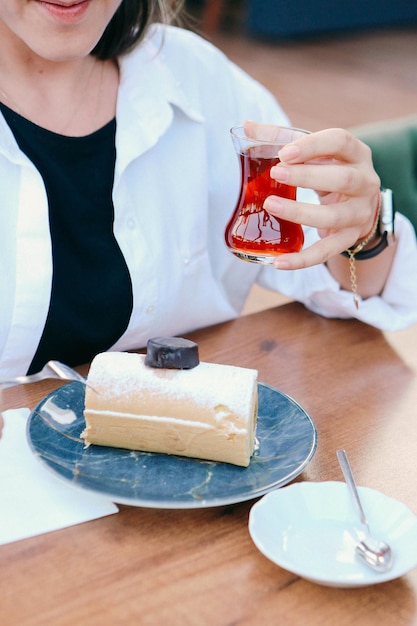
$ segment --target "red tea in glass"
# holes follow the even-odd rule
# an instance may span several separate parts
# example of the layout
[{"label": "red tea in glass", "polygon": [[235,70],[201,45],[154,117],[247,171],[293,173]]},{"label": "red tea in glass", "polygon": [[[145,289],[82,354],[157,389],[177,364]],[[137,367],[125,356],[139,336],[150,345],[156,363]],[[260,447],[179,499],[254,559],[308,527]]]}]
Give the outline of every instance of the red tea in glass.
[{"label": "red tea in glass", "polygon": [[273,216],[263,209],[263,203],[268,196],[274,195],[296,200],[297,188],[275,181],[270,175],[270,169],[280,161],[277,154],[283,145],[296,138],[293,134],[304,132],[293,129],[283,129],[282,139],[270,142],[257,140],[246,137],[243,127],[231,129],[233,142],[240,158],[241,172],[241,187],[240,196],[233,214],[225,231],[225,240],[230,251],[240,258],[249,261],[263,263],[271,263],[278,254],[300,251],[303,245],[304,239],[302,226]]}]

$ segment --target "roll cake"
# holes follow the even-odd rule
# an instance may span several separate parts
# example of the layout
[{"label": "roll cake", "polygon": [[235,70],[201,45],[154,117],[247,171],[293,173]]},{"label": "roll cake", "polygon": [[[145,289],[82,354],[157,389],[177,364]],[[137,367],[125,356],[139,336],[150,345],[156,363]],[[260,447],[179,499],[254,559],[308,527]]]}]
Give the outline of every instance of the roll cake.
[{"label": "roll cake", "polygon": [[[245,467],[249,465],[254,448],[257,413],[257,370],[199,361],[188,369],[166,366],[159,353],[155,358],[140,354],[109,352],[97,355],[92,362],[87,381],[84,413],[86,426],[81,436],[87,445],[92,444],[152,452],[171,454],[229,463]],[[171,356],[166,360],[172,364]]]}]

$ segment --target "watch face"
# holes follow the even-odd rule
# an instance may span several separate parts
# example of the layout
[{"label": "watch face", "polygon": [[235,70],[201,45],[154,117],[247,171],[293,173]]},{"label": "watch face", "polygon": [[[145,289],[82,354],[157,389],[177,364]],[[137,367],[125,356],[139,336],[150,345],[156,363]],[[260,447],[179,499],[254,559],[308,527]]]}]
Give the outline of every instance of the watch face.
[{"label": "watch face", "polygon": [[395,211],[393,194],[392,190],[388,189],[381,189],[381,203],[379,223],[379,231],[381,235],[387,232],[387,239],[388,243],[392,243],[394,236],[394,227]]}]

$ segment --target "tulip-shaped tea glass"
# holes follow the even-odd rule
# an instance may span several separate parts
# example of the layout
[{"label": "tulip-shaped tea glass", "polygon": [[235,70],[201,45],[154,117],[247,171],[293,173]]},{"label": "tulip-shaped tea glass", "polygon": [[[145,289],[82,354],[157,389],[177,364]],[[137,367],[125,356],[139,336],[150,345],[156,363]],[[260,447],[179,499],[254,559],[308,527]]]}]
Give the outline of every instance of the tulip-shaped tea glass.
[{"label": "tulip-shaped tea glass", "polygon": [[225,233],[226,244],[231,252],[243,260],[260,263],[271,264],[276,256],[282,253],[297,252],[302,248],[304,241],[302,226],[273,216],[262,207],[267,196],[274,195],[296,200],[297,188],[275,181],[270,175],[270,168],[279,163],[278,152],[286,144],[310,132],[299,129],[267,126],[262,131],[262,139],[247,136],[244,127],[235,127],[231,129],[231,137],[241,165],[241,184],[240,195],[234,212],[227,226]]}]

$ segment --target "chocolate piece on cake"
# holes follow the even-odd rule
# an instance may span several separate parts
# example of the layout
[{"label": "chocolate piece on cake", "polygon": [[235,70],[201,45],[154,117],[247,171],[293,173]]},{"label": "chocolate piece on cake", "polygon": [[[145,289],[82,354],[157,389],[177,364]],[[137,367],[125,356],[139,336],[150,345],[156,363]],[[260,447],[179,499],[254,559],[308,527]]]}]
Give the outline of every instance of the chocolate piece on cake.
[{"label": "chocolate piece on cake", "polygon": [[195,367],[199,364],[199,360],[198,345],[194,342],[183,338],[171,337],[158,337],[150,339],[147,344],[147,352],[145,360],[145,364],[150,367],[169,369],[191,369]]}]

